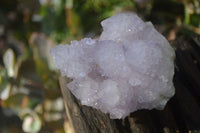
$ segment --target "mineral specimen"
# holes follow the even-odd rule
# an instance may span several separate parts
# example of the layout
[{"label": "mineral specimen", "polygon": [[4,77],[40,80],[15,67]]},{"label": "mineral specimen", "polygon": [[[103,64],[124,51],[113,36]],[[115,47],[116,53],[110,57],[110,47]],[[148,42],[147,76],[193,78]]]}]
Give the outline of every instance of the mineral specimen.
[{"label": "mineral specimen", "polygon": [[54,60],[56,68],[60,69],[62,76],[66,76],[74,80],[67,85],[67,86],[76,97],[80,100],[83,105],[91,106],[100,110],[105,113],[109,113],[111,118],[116,119],[124,118],[131,112],[141,109],[163,109],[167,102],[174,94],[173,78],[174,72],[174,62],[175,54],[173,49],[165,38],[161,34],[156,31],[151,22],[143,22],[136,14],[130,13],[120,13],[100,22],[103,27],[103,31],[99,39],[85,38],[79,41],[72,41],[70,46],[61,44],[51,49],[51,54]]}]

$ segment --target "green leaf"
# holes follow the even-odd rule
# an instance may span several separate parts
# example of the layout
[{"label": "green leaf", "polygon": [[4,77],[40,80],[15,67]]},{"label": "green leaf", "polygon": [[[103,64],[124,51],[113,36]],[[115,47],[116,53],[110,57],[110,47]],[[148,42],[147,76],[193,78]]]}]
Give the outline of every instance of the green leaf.
[{"label": "green leaf", "polygon": [[8,107],[12,108],[16,111],[18,111],[16,112],[20,111],[22,102],[25,95],[26,94],[16,94],[9,97],[9,98],[4,101],[3,102],[3,107]]},{"label": "green leaf", "polygon": [[0,92],[4,91],[4,89],[6,89],[9,84],[8,77],[8,76],[5,69],[0,66]]},{"label": "green leaf", "polygon": [[14,70],[14,60],[15,56],[13,50],[12,49],[8,49],[8,51],[7,49],[3,56],[3,60],[5,67],[7,70],[8,76],[13,77],[14,77],[14,73],[15,75]]},{"label": "green leaf", "polygon": [[3,102],[3,106],[5,107],[9,107],[13,109],[17,112],[19,113],[22,110],[26,108],[30,108],[32,109],[42,101],[43,100],[37,97],[32,96],[28,96],[25,94],[21,93],[17,93],[17,94],[12,95],[7,99],[4,101]]},{"label": "green leaf", "polygon": [[31,114],[24,117],[26,118],[24,118],[22,127],[24,131],[24,132],[28,132],[35,133],[39,132],[40,128],[41,130],[42,123],[38,115],[34,113],[35,114]]},{"label": "green leaf", "polygon": [[7,84],[7,86],[5,86],[5,88],[3,90],[2,92],[1,90],[0,97],[3,101],[4,100],[5,100],[9,97],[11,89],[11,85]]}]

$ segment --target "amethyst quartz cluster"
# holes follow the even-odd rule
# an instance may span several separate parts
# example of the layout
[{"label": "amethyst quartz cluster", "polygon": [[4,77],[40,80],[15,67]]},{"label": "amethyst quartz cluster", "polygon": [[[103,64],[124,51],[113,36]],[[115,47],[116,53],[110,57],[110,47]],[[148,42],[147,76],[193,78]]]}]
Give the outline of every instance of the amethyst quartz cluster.
[{"label": "amethyst quartz cluster", "polygon": [[105,113],[109,113],[111,118],[116,119],[124,118],[131,112],[141,109],[163,109],[168,101],[174,94],[173,78],[174,72],[174,62],[175,54],[173,49],[165,38],[157,31],[156,31],[151,22],[143,22],[136,14],[130,13],[120,13],[101,22],[103,29],[103,31],[99,39],[85,38],[79,41],[71,41],[70,45],[66,44],[66,45],[61,44],[51,49],[50,53],[53,57],[56,68],[60,70],[62,75],[73,79],[73,81],[66,85],[76,97],[81,101],[82,105],[90,106],[99,109]]}]

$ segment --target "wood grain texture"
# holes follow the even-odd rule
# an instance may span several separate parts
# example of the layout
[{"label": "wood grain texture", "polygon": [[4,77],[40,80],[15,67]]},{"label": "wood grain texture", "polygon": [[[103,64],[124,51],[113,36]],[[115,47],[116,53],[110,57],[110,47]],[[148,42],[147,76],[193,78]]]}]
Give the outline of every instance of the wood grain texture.
[{"label": "wood grain texture", "polygon": [[124,132],[124,129],[122,128],[120,129],[118,124],[113,120],[110,119],[108,115],[103,113],[99,110],[91,108],[92,107],[82,106],[80,103],[71,93],[67,87],[67,83],[69,80],[65,77],[60,77],[59,82],[60,80],[60,85],[63,95],[65,102],[65,104],[67,116],[73,128],[75,133],[100,133],[98,132],[105,133],[117,133]]},{"label": "wood grain texture", "polygon": [[92,107],[82,106],[80,103],[71,93],[67,88],[67,84],[70,80],[65,77],[60,77],[60,85],[64,99],[66,109],[66,113],[70,123],[74,130],[74,133],[152,133],[156,133],[187,132],[200,132],[200,37],[196,35],[192,35],[188,37],[183,36],[171,43],[175,47],[176,51],[176,57],[175,64],[176,62],[174,81],[176,92],[175,97],[171,98],[164,110],[141,110],[130,114],[129,116],[122,120],[114,120],[110,119],[108,114],[104,114],[99,110],[91,108]]}]

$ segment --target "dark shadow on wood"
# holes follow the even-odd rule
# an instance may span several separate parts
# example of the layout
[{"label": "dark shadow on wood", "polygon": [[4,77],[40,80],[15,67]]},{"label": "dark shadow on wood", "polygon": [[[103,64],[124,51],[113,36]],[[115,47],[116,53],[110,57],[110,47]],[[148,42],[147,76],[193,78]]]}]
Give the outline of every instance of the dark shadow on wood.
[{"label": "dark shadow on wood", "polygon": [[196,132],[200,132],[200,37],[196,35],[189,37],[180,37],[172,43],[176,50],[176,59],[175,61],[176,65],[175,70],[174,83],[176,91],[175,97],[171,98],[164,110],[161,111],[157,110],[142,110],[132,113],[126,118],[122,120],[114,120],[110,119],[108,115],[103,113],[99,110],[91,108],[92,107],[82,106],[80,103],[71,93],[67,88],[68,79],[64,77],[60,77],[60,84],[64,99],[65,103],[67,116],[71,125],[73,128],[75,133],[157,133],[190,132],[188,131]]}]

